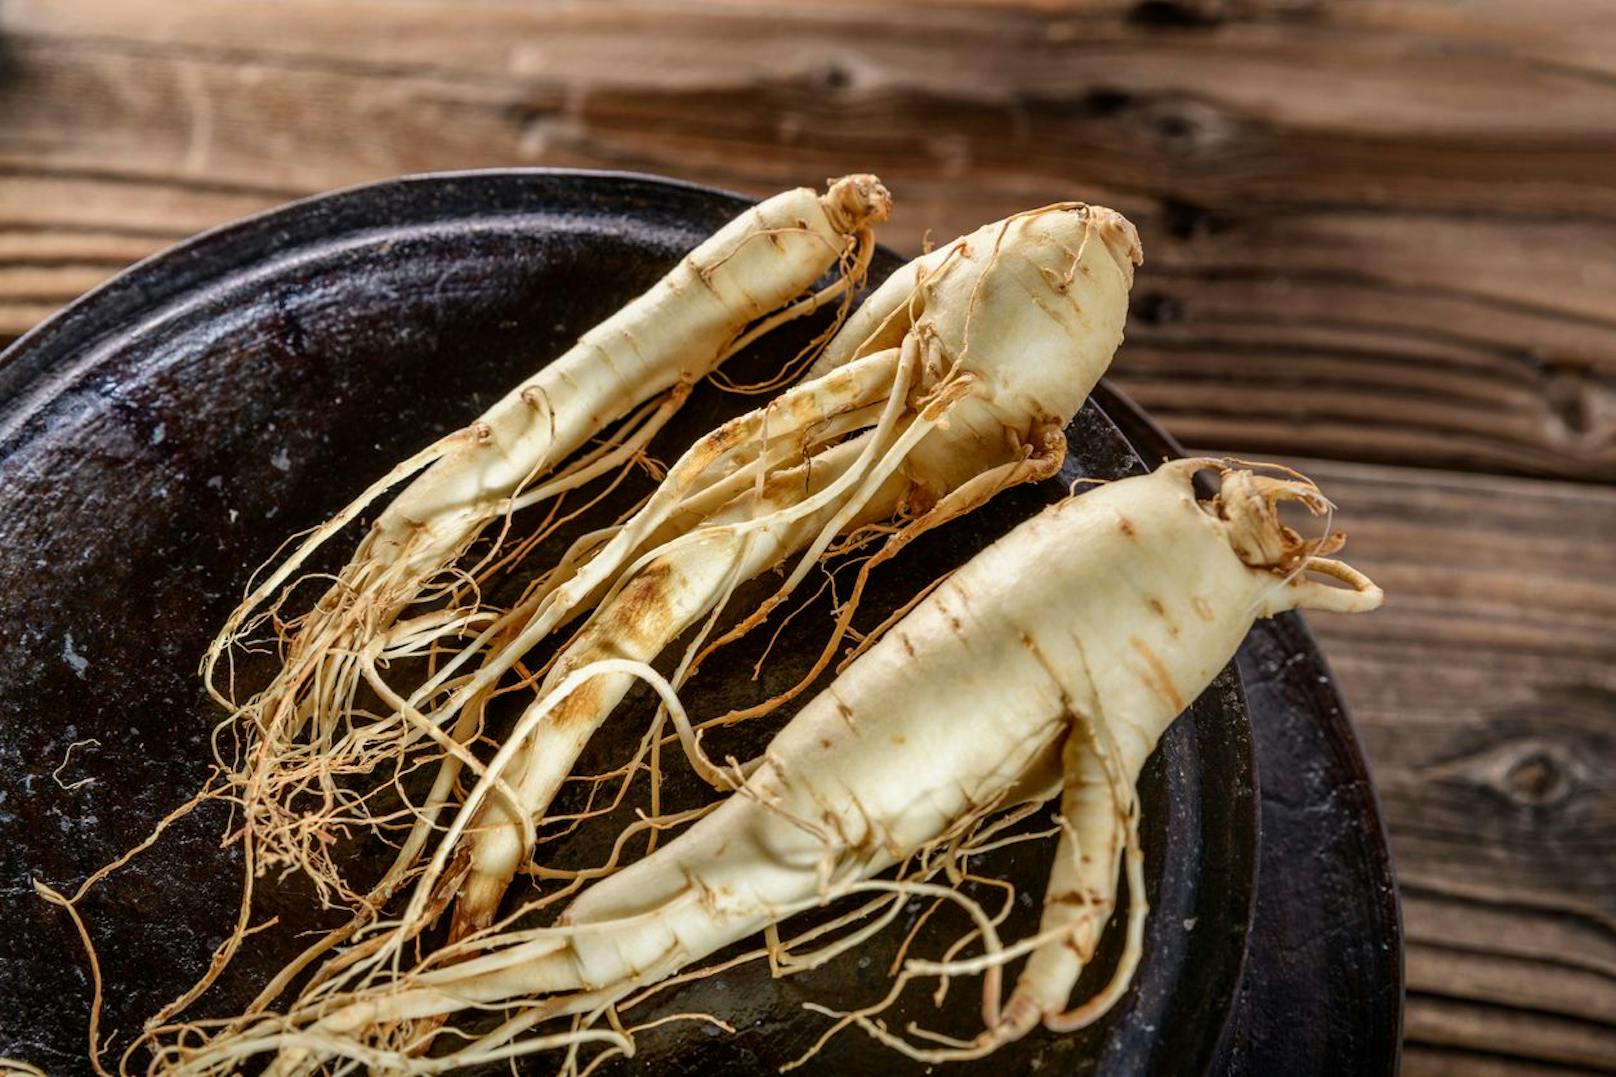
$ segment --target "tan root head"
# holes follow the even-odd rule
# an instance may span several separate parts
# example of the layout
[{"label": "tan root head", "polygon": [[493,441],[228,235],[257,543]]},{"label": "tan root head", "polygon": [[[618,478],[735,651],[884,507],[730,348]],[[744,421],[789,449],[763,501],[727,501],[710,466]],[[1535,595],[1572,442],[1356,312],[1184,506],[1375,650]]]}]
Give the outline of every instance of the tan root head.
[{"label": "tan root head", "polygon": [[[1231,459],[1199,459],[1179,462],[1188,474],[1210,467],[1218,469],[1222,481],[1218,494],[1204,507],[1224,523],[1230,546],[1243,563],[1252,568],[1266,570],[1282,578],[1287,598],[1275,608],[1304,608],[1358,613],[1376,608],[1384,601],[1381,589],[1355,568],[1327,556],[1342,548],[1347,538],[1343,531],[1327,529],[1320,537],[1306,538],[1279,518],[1279,505],[1296,501],[1315,517],[1330,517],[1335,507],[1309,478],[1280,464],[1253,464]],[[1346,587],[1334,587],[1307,576],[1313,572],[1345,583]],[[1259,473],[1258,468],[1281,472],[1278,476]]]},{"label": "tan root head", "polygon": [[1315,516],[1328,515],[1334,507],[1311,481],[1301,477],[1277,478],[1259,474],[1250,470],[1222,467],[1222,488],[1211,504],[1220,518],[1227,522],[1231,546],[1244,563],[1255,568],[1268,568],[1284,575],[1294,571],[1310,556],[1334,552],[1344,544],[1345,536],[1339,531],[1308,540],[1280,520],[1278,507],[1281,502],[1292,501],[1299,503]]},{"label": "tan root head", "polygon": [[828,189],[823,199],[827,216],[838,232],[852,233],[886,220],[892,210],[892,199],[890,193],[875,175],[859,173],[827,181]]}]

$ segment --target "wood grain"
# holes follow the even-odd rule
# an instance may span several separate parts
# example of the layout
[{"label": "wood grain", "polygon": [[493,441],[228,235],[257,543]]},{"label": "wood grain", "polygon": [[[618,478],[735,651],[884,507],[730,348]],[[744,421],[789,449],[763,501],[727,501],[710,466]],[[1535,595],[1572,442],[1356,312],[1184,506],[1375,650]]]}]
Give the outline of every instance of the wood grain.
[{"label": "wood grain", "polygon": [[1,8],[0,227],[30,246],[31,256],[0,255],[0,332],[13,335],[123,262],[84,241],[86,229],[153,249],[201,227],[306,193],[409,171],[514,164],[634,168],[762,192],[857,168],[880,171],[901,200],[886,239],[905,250],[1039,201],[1073,196],[1108,201],[1139,219],[1149,253],[1119,383],[1187,438],[1245,449],[1602,479],[1616,476],[1616,49],[1616,9],[1569,2],[1322,3],[1303,0],[1045,4],[862,5],[847,3],[760,12],[741,4],[237,3],[158,0],[11,0]]},{"label": "wood grain", "polygon": [[1139,222],[1148,251],[1116,380],[1182,440],[1227,451],[1298,456],[1342,505],[1351,556],[1393,596],[1376,618],[1314,619],[1355,711],[1377,774],[1399,864],[1409,936],[1408,1073],[1524,1075],[1610,1069],[1616,1054],[1616,488],[1616,429],[1616,5],[1563,0],[976,0],[757,6],[732,0],[587,4],[497,0],[328,3],[320,0],[0,0],[0,341],[15,335],[131,261],[199,230],[317,191],[413,171],[521,164],[624,168],[676,175],[758,194],[852,170],[877,170],[900,199],[883,239],[904,251],[1038,202],[1077,197],[1114,204]]},{"label": "wood grain", "polygon": [[1350,534],[1345,556],[1387,589],[1388,604],[1372,618],[1310,618],[1348,697],[1372,764],[1393,842],[1407,931],[1407,1041],[1414,1046],[1404,1066],[1408,1074],[1464,1072],[1479,1059],[1519,1059],[1598,1068],[1616,1067],[1616,635],[1616,488],[1292,459],[1344,507],[1337,522]]}]

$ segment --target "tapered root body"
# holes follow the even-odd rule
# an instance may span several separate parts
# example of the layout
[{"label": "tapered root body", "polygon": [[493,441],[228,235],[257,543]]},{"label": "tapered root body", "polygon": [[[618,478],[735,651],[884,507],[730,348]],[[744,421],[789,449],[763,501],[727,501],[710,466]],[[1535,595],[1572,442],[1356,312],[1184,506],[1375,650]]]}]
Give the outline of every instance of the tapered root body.
[{"label": "tapered root body", "polygon": [[[849,892],[984,813],[1027,795],[1048,796],[1048,774],[1060,773],[1063,826],[1040,933],[1015,950],[1032,956],[1007,1004],[990,997],[988,1029],[968,1048],[908,1049],[921,1058],[975,1057],[1043,1022],[1069,1028],[1099,1016],[1121,990],[1068,1012],[1069,996],[1116,898],[1118,863],[1137,864],[1133,784],[1163,731],[1230,659],[1255,618],[1294,608],[1374,607],[1380,592],[1358,573],[1317,568],[1319,551],[1339,541],[1305,541],[1278,522],[1276,502],[1296,499],[1317,510],[1327,504],[1311,484],[1226,469],[1222,497],[1198,502],[1192,476],[1217,461],[1179,461],[1067,500],[1019,526],[947,579],[793,718],[737,793],[657,852],[583,891],[553,928],[479,939],[474,956],[412,973],[322,1016],[315,1028],[352,1030],[446,1007],[454,998],[485,1003],[549,994],[535,1014],[623,996],[801,909]],[[1142,917],[1142,885],[1133,880],[1134,910]]]},{"label": "tapered root body", "polygon": [[725,358],[742,330],[806,291],[845,254],[854,236],[890,211],[890,197],[872,176],[853,176],[836,182],[824,197],[805,187],[777,196],[741,215],[691,252],[663,280],[585,334],[566,354],[508,393],[470,428],[470,435],[401,494],[375,524],[360,553],[383,563],[402,558],[417,573],[433,571],[498,511],[497,505],[539,466],[559,463],[605,426],[641,402],[675,385],[700,380]]},{"label": "tapered root body", "polygon": [[[791,513],[854,465],[844,441],[748,490],[701,520],[701,534],[678,550],[651,562],[604,607],[551,671],[546,687],[593,661],[622,656],[649,662],[723,600],[730,587],[807,548],[827,527],[838,533],[895,516],[903,506],[931,506],[953,497],[948,513],[964,512],[1006,485],[1047,475],[1064,453],[1063,431],[1109,363],[1122,337],[1134,267],[1141,259],[1137,235],[1125,218],[1101,207],[1065,203],[995,222],[907,265],[874,293],[828,345],[815,378],[795,392],[800,403],[763,409],[774,414],[755,424],[788,445],[874,398],[838,389],[853,373],[894,352],[911,365],[906,399],[888,437],[896,465],[871,488],[851,487],[812,512]],[[602,676],[578,691],[540,725],[519,765],[521,803],[492,801],[474,829],[467,873],[456,904],[454,938],[487,926],[527,852],[521,815],[540,818],[584,745],[629,688],[630,678]],[[732,435],[719,430],[713,440],[728,445]]]},{"label": "tapered root body", "polygon": [[[823,196],[805,188],[786,192],[745,212],[691,252],[652,288],[582,336],[572,348],[511,391],[473,423],[407,462],[315,533],[266,577],[230,619],[204,660],[204,672],[216,696],[234,711],[248,747],[232,776],[247,813],[246,839],[260,842],[259,868],[293,864],[314,870],[317,880],[344,892],[322,847],[321,827],[302,823],[294,799],[316,804],[329,797],[333,782],[371,772],[386,759],[387,732],[367,728],[352,699],[367,680],[365,664],[396,645],[395,627],[411,605],[441,586],[474,541],[544,474],[560,470],[591,438],[661,394],[671,394],[626,440],[643,439],[675,409],[684,391],[766,327],[850,292],[870,255],[870,228],[890,212],[890,197],[874,176],[851,176],[835,182]],[[244,705],[232,700],[232,688],[215,684],[214,668],[255,625],[312,551],[395,482],[419,473],[380,514],[344,569],[314,608],[295,622],[274,681]],[[574,463],[543,490],[579,484],[617,458],[609,452],[596,464]],[[472,616],[434,629],[445,638],[468,640],[484,626]],[[823,275],[840,265],[841,279],[807,300],[799,300]]]}]

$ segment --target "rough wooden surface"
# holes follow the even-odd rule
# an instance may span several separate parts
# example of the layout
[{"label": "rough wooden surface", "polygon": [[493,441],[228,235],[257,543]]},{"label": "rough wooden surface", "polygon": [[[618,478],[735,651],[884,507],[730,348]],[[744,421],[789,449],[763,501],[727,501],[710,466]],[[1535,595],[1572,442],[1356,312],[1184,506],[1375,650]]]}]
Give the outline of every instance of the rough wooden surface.
[{"label": "rough wooden surface", "polygon": [[1407,1073],[1430,1073],[1517,1072],[1503,1062],[1549,1062],[1594,1067],[1616,1064],[1616,685],[1616,488],[1312,460],[1291,460],[1319,481],[1341,506],[1349,559],[1383,585],[1393,598],[1374,618],[1311,618],[1347,694],[1371,760],[1393,840],[1408,940]]},{"label": "rough wooden surface", "polygon": [[315,191],[410,171],[518,164],[623,168],[665,173],[759,193],[855,169],[879,171],[900,200],[885,240],[903,250],[1041,201],[1077,197],[1112,203],[1140,223],[1148,252],[1116,381],[1187,443],[1249,453],[1300,455],[1342,504],[1354,559],[1394,596],[1376,618],[1314,619],[1359,719],[1378,776],[1400,869],[1410,939],[1407,1073],[1533,1074],[1616,1066],[1616,486],[1616,5],[1584,0],[979,0],[946,4],[522,3],[511,1],[0,0],[0,341],[16,334],[129,262],[202,228]]}]

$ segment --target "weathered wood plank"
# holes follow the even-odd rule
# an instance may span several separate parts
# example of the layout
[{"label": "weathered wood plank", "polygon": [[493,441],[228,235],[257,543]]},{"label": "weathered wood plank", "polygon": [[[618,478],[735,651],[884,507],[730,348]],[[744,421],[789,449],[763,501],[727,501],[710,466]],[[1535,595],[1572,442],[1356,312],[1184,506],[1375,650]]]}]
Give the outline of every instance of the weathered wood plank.
[{"label": "weathered wood plank", "polygon": [[417,3],[396,5],[246,4],[68,0],[0,8],[10,78],[0,85],[0,222],[41,226],[41,251],[0,280],[0,333],[13,333],[114,263],[82,260],[71,274],[49,224],[146,230],[152,243],[303,193],[409,171],[517,163],[642,168],[760,192],[856,167],[880,170],[901,198],[888,241],[913,251],[927,227],[943,236],[1040,200],[1073,196],[1107,200],[1137,217],[1150,254],[1119,382],[1187,439],[1244,448],[1606,479],[1616,477],[1616,225],[1616,79],[1607,78],[1616,18],[1572,4],[1416,4],[1091,4],[1038,14],[1017,5],[957,5],[933,12],[841,5],[762,15],[733,4],[522,5]]},{"label": "weathered wood plank", "polygon": [[[1367,114],[1384,126],[1526,134],[1609,129],[1598,103],[1612,91],[1598,77],[1615,72],[1616,19],[1607,8],[1570,0],[1524,5],[1506,0],[1431,2],[1296,0],[1087,0],[1081,3],[841,3],[766,8],[735,2],[635,2],[610,4],[463,2],[326,4],[316,0],[238,4],[223,0],[10,0],[6,18],[21,33],[143,42],[158,48],[274,57],[328,68],[408,75],[429,71],[550,78],[590,85],[602,81],[654,89],[747,85],[758,78],[844,65],[835,89],[849,90],[861,74],[878,83],[888,71],[904,82],[993,101],[1072,80],[1072,58],[1112,66],[1119,86],[1207,84],[1222,98],[1311,125],[1358,129]],[[1275,95],[1271,64],[1308,77],[1293,94]],[[937,45],[973,42],[938,64]]]},{"label": "weathered wood plank", "polygon": [[[1244,201],[1339,205],[1349,201],[1502,214],[1613,215],[1605,147],[1616,86],[1588,78],[1547,85],[1536,103],[1501,71],[1510,58],[1445,49],[1414,64],[1400,38],[1384,35],[1356,49],[1338,35],[1271,34],[1259,47],[1182,35],[1018,34],[982,35],[982,26],[939,23],[888,38],[864,26],[805,26],[805,36],[784,40],[773,18],[681,20],[668,13],[625,22],[555,14],[486,43],[513,57],[488,67],[388,65],[289,54],[278,40],[188,47],[108,36],[100,11],[85,12],[79,35],[30,32],[27,6],[4,14],[12,30],[13,118],[24,145],[49,155],[114,147],[175,171],[242,168],[227,152],[238,138],[272,159],[277,126],[307,117],[311,99],[337,107],[319,119],[339,125],[347,115],[383,120],[356,149],[378,142],[431,155],[463,150],[457,123],[437,126],[440,143],[411,146],[405,135],[439,109],[491,107],[504,115],[456,117],[477,127],[493,119],[503,139],[473,138],[482,152],[509,152],[552,135],[602,142],[602,154],[627,138],[676,139],[721,151],[743,141],[772,147],[767,157],[724,161],[729,174],[771,180],[829,156],[878,153],[935,171],[1010,172],[1231,205]],[[299,142],[299,154],[272,162],[328,180],[340,169],[364,175],[364,153],[323,158]],[[169,120],[139,139],[114,122],[120,109],[155,111]],[[477,31],[478,22],[455,9],[456,33],[438,31],[440,60]],[[728,33],[744,62],[724,62],[710,46],[715,33]],[[81,92],[118,106],[98,124]],[[542,62],[521,63],[519,48],[542,36]],[[1469,66],[1449,79],[1441,69],[1451,52]],[[1400,126],[1388,110],[1393,102],[1419,119]],[[29,105],[36,98],[55,103],[36,119]],[[964,64],[935,65],[938,54],[963,57]],[[229,101],[249,90],[250,103],[233,110]],[[64,115],[80,122],[67,131],[55,125]],[[1362,68],[1370,54],[1387,72]],[[29,83],[58,93],[23,93]],[[179,122],[178,146],[166,135]],[[659,132],[634,126],[654,119]],[[1477,113],[1451,111],[1452,100]]]},{"label": "weathered wood plank", "polygon": [[1517,1058],[1451,1048],[1439,1048],[1414,1043],[1405,1045],[1401,1071],[1403,1077],[1584,1077],[1609,1071],[1578,1066],[1536,1063]]},{"label": "weathered wood plank", "polygon": [[1444,998],[1426,998],[1414,994],[1407,1011],[1405,1033],[1410,1042],[1437,1047],[1451,1047],[1460,1058],[1482,1052],[1500,1057],[1594,1068],[1609,1072],[1609,1060],[1616,1056],[1616,1031],[1601,1026],[1503,1007],[1481,1007],[1456,1004]]}]

